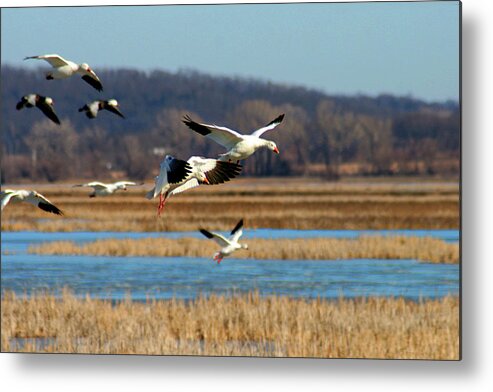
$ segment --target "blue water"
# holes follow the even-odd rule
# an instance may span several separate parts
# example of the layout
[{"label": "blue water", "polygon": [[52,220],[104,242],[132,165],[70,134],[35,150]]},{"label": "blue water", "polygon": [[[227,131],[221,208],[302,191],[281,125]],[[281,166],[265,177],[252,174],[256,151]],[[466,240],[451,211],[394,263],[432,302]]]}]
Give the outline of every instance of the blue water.
[{"label": "blue water", "polygon": [[[19,293],[47,290],[57,293],[64,287],[68,287],[81,296],[89,293],[94,297],[120,299],[128,295],[135,300],[143,300],[148,296],[154,298],[169,298],[174,297],[190,299],[200,295],[240,293],[256,289],[263,295],[273,294],[307,298],[328,298],[364,296],[402,296],[413,299],[442,297],[448,294],[459,295],[459,266],[420,263],[414,260],[260,260],[227,258],[218,266],[210,258],[172,257],[167,258],[141,257],[40,256],[27,254],[28,245],[50,240],[70,240],[81,242],[104,238],[123,238],[201,236],[196,233],[59,233],[9,232],[2,235],[2,258],[1,290],[13,290]],[[353,238],[359,235],[377,235],[386,234],[431,236],[449,241],[458,241],[459,233],[453,230],[439,231],[307,231],[285,230],[257,230],[245,232],[244,238],[297,238],[320,237]]]}]

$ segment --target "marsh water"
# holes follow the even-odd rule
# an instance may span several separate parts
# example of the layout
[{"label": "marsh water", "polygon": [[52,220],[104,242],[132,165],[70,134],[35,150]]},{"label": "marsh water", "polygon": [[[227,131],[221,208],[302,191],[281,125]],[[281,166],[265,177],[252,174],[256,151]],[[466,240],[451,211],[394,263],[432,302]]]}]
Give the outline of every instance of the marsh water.
[{"label": "marsh water", "polygon": [[[66,287],[76,294],[117,300],[128,297],[134,300],[173,298],[191,299],[199,295],[242,293],[256,289],[262,295],[272,294],[306,298],[328,298],[370,296],[401,296],[412,299],[441,297],[447,295],[459,295],[459,265],[422,263],[415,260],[390,260],[368,259],[346,260],[266,260],[225,258],[219,266],[208,257],[118,257],[94,256],[56,256],[36,255],[27,253],[28,246],[50,241],[68,240],[80,243],[106,238],[131,238],[164,237],[169,238],[192,237],[200,238],[200,232],[141,233],[74,232],[62,233],[6,232],[2,234],[1,284],[2,290],[14,290],[17,294],[47,291],[58,294]],[[355,238],[362,235],[401,235],[434,237],[450,242],[456,242],[460,239],[458,230],[279,230],[245,230],[243,238],[246,243],[249,238]]]}]

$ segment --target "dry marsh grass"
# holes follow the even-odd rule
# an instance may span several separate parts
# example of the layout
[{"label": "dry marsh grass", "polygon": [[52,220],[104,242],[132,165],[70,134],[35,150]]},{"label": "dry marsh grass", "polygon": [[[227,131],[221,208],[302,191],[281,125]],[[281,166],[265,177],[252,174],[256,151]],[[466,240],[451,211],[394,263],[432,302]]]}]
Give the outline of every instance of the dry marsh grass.
[{"label": "dry marsh grass", "polygon": [[[72,188],[68,185],[37,186],[37,188],[64,211],[65,217],[54,216],[27,205],[8,206],[2,213],[2,231],[34,230],[39,231],[191,231],[202,225],[214,230],[225,230],[243,217],[251,228],[330,229],[397,229],[401,228],[430,229],[459,228],[459,199],[458,186],[454,184],[410,184],[364,183],[350,184],[286,179],[250,180],[238,179],[230,183],[212,187],[203,186],[172,198],[168,202],[161,218],[156,217],[157,202],[144,199],[145,190],[150,187],[133,188],[108,197],[89,198],[87,190]],[[270,181],[275,181],[276,186],[271,186]]]},{"label": "dry marsh grass", "polygon": [[[126,300],[113,304],[107,300],[91,299],[88,295],[81,300],[65,290],[61,298],[42,293],[29,298],[19,297],[10,291],[3,294],[1,308],[1,351],[118,354],[190,355],[350,358],[427,359],[459,360],[459,299],[455,297],[415,302],[397,298],[340,299],[335,301],[295,299],[277,296],[261,297],[256,293],[229,297],[219,296],[201,297],[189,302],[174,299],[163,301],[150,300],[145,303],[138,303]],[[24,343],[19,345],[19,339],[24,339]]]},{"label": "dry marsh grass", "polygon": [[[303,239],[245,239],[241,242],[249,244],[249,250],[241,250],[234,253],[234,258],[275,259],[291,260],[310,259],[323,260],[368,258],[389,259],[416,259],[424,262],[437,263],[459,263],[459,244],[450,243],[437,239],[425,237],[389,236],[365,236],[355,239],[339,239],[325,238]],[[218,245],[211,241],[193,238],[170,239],[162,238],[146,238],[142,239],[107,239],[94,241],[79,245],[71,241],[55,241],[29,247],[29,252],[38,254],[71,255],[124,256],[144,256],[167,257],[178,256],[207,257],[213,255],[218,249]]]}]

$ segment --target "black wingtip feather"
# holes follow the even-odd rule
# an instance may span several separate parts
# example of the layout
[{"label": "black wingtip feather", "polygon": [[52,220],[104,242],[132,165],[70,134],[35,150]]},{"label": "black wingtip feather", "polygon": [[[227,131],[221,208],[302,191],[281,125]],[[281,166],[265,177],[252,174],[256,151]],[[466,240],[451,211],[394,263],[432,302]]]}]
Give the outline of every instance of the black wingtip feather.
[{"label": "black wingtip feather", "polygon": [[81,77],[83,80],[89,84],[94,88],[100,92],[104,91],[103,90],[103,88],[102,83],[94,79],[87,75],[85,75]]},{"label": "black wingtip feather", "polygon": [[242,165],[235,163],[223,161],[216,161],[216,167],[212,170],[206,173],[206,176],[209,182],[209,185],[221,184],[230,180],[234,178],[241,173]]},{"label": "black wingtip feather", "polygon": [[115,108],[109,105],[107,105],[106,110],[107,110],[123,118],[125,118],[125,117],[121,111],[117,108]]},{"label": "black wingtip feather", "polygon": [[199,231],[206,237],[210,239],[213,238],[213,235],[208,231],[204,229],[200,229]]},{"label": "black wingtip feather", "polygon": [[190,164],[186,161],[174,158],[170,166],[171,170],[168,174],[168,182],[172,184],[178,183],[185,179],[193,170]]},{"label": "black wingtip feather", "polygon": [[269,124],[266,125],[268,126],[274,124],[278,124],[282,122],[284,118],[285,114],[283,114],[279,115],[276,119],[272,120]]},{"label": "black wingtip feather", "polygon": [[231,235],[235,234],[243,225],[243,219],[241,219],[234,228],[231,232]]},{"label": "black wingtip feather", "polygon": [[205,136],[211,133],[211,132],[207,127],[196,122],[191,119],[189,115],[185,115],[182,121],[191,129],[196,132],[202,135],[203,136]]},{"label": "black wingtip feather", "polygon": [[40,202],[38,205],[39,208],[45,211],[59,215],[63,215],[63,213],[60,209],[53,205],[45,203]]},{"label": "black wingtip feather", "polygon": [[51,106],[47,105],[48,104],[40,103],[42,104],[38,104],[37,106],[48,118],[54,122],[59,125],[61,124],[59,119],[58,117]]}]

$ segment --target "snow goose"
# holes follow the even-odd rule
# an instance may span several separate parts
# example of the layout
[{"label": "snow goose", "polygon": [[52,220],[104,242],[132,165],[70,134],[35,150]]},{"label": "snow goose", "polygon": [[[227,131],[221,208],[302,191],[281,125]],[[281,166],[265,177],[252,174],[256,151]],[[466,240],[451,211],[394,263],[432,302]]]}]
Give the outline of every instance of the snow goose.
[{"label": "snow goose", "polygon": [[55,70],[46,73],[46,79],[49,80],[67,78],[75,74],[79,74],[82,75],[82,79],[98,91],[102,91],[103,89],[101,82],[99,78],[86,62],[79,65],[69,60],[67,60],[57,54],[48,54],[44,55],[24,57],[24,60],[31,59],[39,59],[47,61]]},{"label": "snow goose", "polygon": [[62,211],[48,200],[48,199],[39,193],[35,191],[31,190],[14,190],[8,189],[1,192],[1,209],[2,211],[9,202],[13,202],[14,203],[24,201],[34,205],[45,211],[59,215],[63,215]]},{"label": "snow goose", "polygon": [[111,99],[109,100],[97,100],[87,104],[82,107],[77,111],[81,112],[85,112],[86,116],[91,119],[96,118],[100,110],[107,110],[123,118],[126,118],[119,109],[119,105],[116,99]]},{"label": "snow goose", "polygon": [[272,141],[264,139],[260,137],[264,133],[273,129],[282,122],[285,114],[282,114],[265,126],[248,135],[241,134],[238,132],[225,127],[198,123],[194,121],[187,115],[184,117],[183,121],[189,128],[198,133],[209,138],[228,149],[229,151],[220,155],[220,160],[223,161],[229,160],[230,161],[234,160],[239,161],[245,159],[254,153],[258,148],[266,148],[278,154],[279,152],[277,145]]},{"label": "snow goose", "polygon": [[60,125],[60,121],[56,114],[54,110],[54,103],[53,99],[49,97],[45,97],[37,94],[29,94],[24,96],[17,104],[15,109],[20,110],[25,107],[29,108],[36,107],[42,111],[49,119],[56,123]]},{"label": "snow goose", "polygon": [[83,184],[77,184],[72,187],[91,187],[95,190],[88,197],[102,196],[106,196],[114,193],[119,190],[127,190],[127,186],[132,186],[143,185],[143,183],[138,184],[134,182],[128,181],[120,181],[113,183],[104,183],[96,181]]},{"label": "snow goose", "polygon": [[[160,165],[160,172],[155,181],[155,187],[146,194],[146,198],[152,199],[159,195],[160,197],[160,202],[158,206],[158,216],[160,215],[165,203],[170,196],[198,186],[202,184],[214,185],[223,183],[237,176],[241,171],[242,166],[234,163],[219,161],[215,159],[205,158],[194,156],[190,157],[187,162],[178,160],[168,154]],[[175,167],[181,168],[185,162],[186,173],[180,172],[180,175],[176,175],[178,171]],[[180,162],[181,166],[177,166],[176,161]]]},{"label": "snow goose", "polygon": [[248,244],[240,244],[238,241],[243,233],[243,218],[237,224],[233,230],[231,231],[231,235],[227,238],[220,234],[214,232],[210,232],[204,229],[200,229],[200,231],[203,235],[209,239],[213,239],[222,249],[214,254],[213,259],[219,264],[225,256],[228,256],[235,251],[239,249],[248,249]]}]

